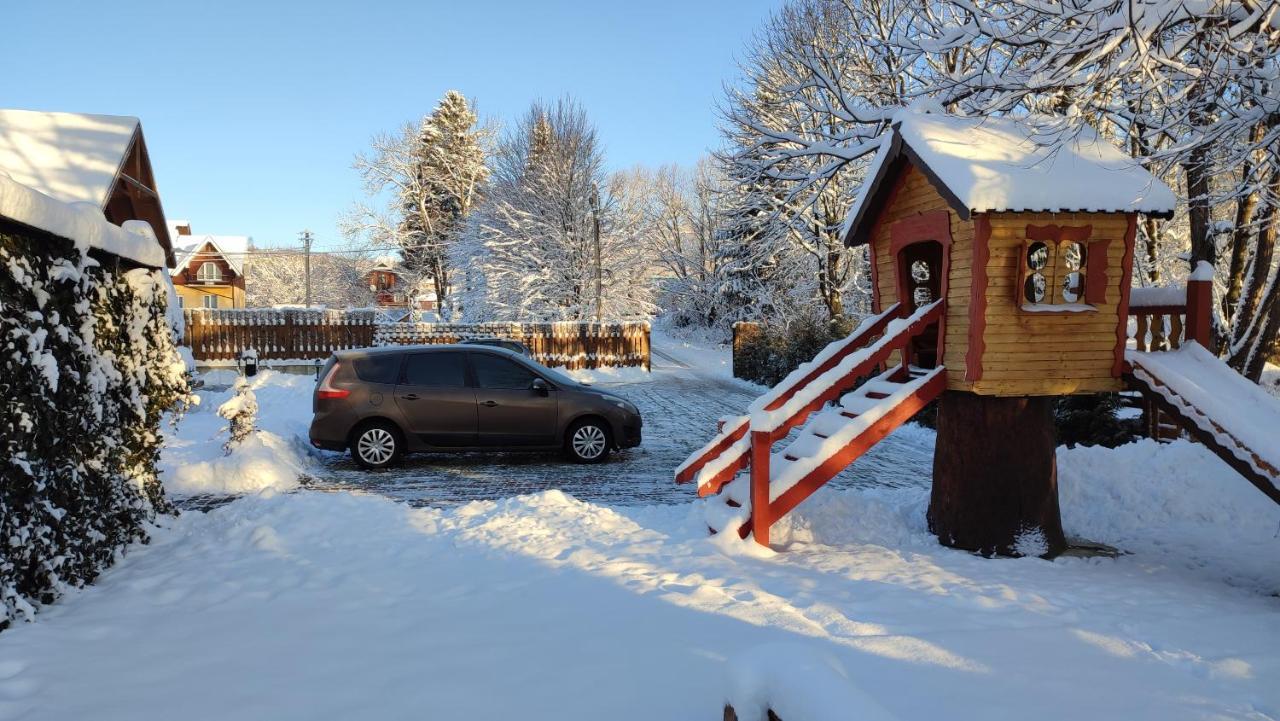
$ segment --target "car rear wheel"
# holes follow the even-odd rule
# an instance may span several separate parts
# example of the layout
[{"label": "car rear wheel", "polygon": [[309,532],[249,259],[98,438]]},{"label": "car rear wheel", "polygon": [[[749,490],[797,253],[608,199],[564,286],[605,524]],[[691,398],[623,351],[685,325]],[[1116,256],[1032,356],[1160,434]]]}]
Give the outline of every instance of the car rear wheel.
[{"label": "car rear wheel", "polygon": [[351,444],[352,455],[357,464],[366,469],[374,470],[386,468],[396,463],[402,454],[404,443],[397,429],[387,423],[366,424],[354,434]]},{"label": "car rear wheel", "polygon": [[609,430],[603,422],[595,419],[588,419],[575,423],[566,434],[565,449],[570,458],[579,463],[598,463],[606,459],[612,445]]}]

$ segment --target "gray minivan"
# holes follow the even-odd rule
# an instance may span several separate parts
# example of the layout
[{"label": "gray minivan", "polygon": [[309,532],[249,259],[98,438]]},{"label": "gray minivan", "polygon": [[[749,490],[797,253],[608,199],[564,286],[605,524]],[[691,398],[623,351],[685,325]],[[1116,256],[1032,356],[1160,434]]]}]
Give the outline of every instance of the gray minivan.
[{"label": "gray minivan", "polygon": [[602,462],[612,450],[640,445],[642,422],[638,408],[622,397],[582,384],[511,351],[489,346],[406,346],[340,351],[332,356],[322,370],[314,392],[310,442],[319,449],[351,450],[355,462],[368,469],[384,468],[397,462],[405,452],[500,450],[562,450],[573,460],[585,463]]}]

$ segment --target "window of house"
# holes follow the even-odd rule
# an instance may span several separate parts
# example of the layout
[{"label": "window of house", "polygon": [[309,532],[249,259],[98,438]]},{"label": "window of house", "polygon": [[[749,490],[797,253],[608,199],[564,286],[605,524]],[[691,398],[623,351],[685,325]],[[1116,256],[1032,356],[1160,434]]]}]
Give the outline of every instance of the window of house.
[{"label": "window of house", "polygon": [[1087,249],[1084,243],[1071,240],[1064,240],[1059,242],[1036,240],[1027,243],[1024,258],[1022,289],[1023,308],[1030,306],[1075,306],[1086,302],[1086,261]]},{"label": "window of house", "polygon": [[215,309],[218,308],[218,296],[209,294],[203,295],[203,307],[211,309]]},{"label": "window of house", "polygon": [[220,281],[222,276],[220,269],[216,263],[212,262],[203,262],[199,268],[197,274],[197,280],[202,281]]}]

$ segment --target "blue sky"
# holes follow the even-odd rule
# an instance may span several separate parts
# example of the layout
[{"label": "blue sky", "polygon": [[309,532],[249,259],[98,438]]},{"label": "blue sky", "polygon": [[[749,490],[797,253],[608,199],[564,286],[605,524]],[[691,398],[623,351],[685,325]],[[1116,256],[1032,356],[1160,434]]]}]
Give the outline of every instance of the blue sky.
[{"label": "blue sky", "polygon": [[292,245],[300,229],[310,227],[323,247],[337,243],[336,218],[360,197],[360,185],[349,164],[371,135],[427,113],[446,89],[456,88],[478,101],[482,115],[508,119],[518,116],[532,99],[574,94],[597,124],[612,168],[692,162],[718,142],[715,108],[723,83],[737,77],[736,59],[778,0],[650,0],[639,2],[535,2],[467,0],[448,2],[314,2],[143,0],[116,2],[19,1],[6,8],[5,70],[0,80],[0,103],[7,107],[133,115],[141,117],[168,217],[190,219],[197,232],[253,235],[258,245]]}]

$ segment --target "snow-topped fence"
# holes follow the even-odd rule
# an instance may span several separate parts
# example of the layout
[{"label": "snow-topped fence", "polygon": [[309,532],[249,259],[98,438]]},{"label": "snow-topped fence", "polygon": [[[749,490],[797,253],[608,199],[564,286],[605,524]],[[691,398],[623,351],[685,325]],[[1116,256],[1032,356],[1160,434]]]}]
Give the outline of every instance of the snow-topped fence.
[{"label": "snow-topped fence", "polygon": [[1202,262],[1190,276],[1185,285],[1131,288],[1127,307],[1130,318],[1128,333],[1138,351],[1178,349],[1184,341],[1195,341],[1206,347],[1211,345],[1212,332],[1211,321],[1212,286],[1213,270],[1208,264]]},{"label": "snow-topped fence", "polygon": [[518,341],[528,346],[535,360],[545,365],[573,369],[629,367],[650,368],[650,329],[647,321],[512,323],[408,323],[380,322],[374,310],[280,309],[185,309],[185,341],[198,363],[235,361],[244,349],[255,348],[261,361],[307,360],[324,359],[336,350],[393,345],[426,344],[449,344],[472,338],[500,338]]}]

